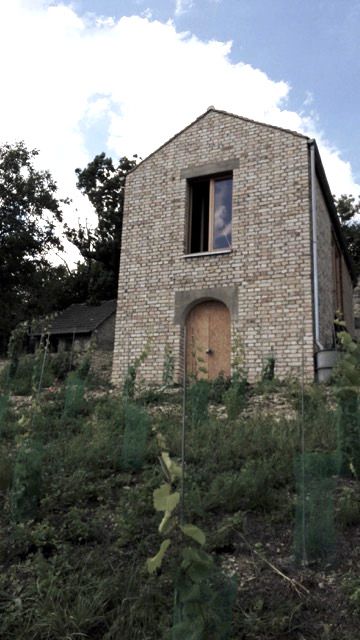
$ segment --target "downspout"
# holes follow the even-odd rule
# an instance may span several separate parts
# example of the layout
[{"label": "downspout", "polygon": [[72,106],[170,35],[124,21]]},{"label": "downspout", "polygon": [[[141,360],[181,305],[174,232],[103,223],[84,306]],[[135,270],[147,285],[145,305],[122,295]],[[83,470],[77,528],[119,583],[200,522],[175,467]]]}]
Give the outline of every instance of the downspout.
[{"label": "downspout", "polygon": [[315,344],[319,350],[323,350],[323,346],[320,341],[320,331],[319,308],[319,293],[318,270],[318,253],[317,230],[316,182],[315,153],[315,139],[309,140],[310,154],[311,191],[311,209],[312,231],[312,253],[313,275],[313,291],[314,313]]}]

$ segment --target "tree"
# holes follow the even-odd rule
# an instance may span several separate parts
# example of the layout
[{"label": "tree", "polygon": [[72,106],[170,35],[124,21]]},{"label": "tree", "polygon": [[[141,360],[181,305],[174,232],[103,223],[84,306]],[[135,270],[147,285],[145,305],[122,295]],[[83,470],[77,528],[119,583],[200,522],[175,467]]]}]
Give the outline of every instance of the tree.
[{"label": "tree", "polygon": [[0,147],[0,297],[2,304],[0,319],[0,352],[5,353],[10,333],[17,323],[29,317],[30,309],[34,307],[35,293],[44,274],[49,278],[51,268],[47,255],[50,250],[61,250],[61,243],[56,232],[56,224],[62,221],[61,203],[66,201],[56,199],[57,187],[49,172],[37,170],[34,166],[34,160],[38,154],[38,150],[28,150],[23,141],[13,145],[7,144]]},{"label": "tree", "polygon": [[354,266],[356,275],[360,276],[360,220],[356,219],[357,214],[360,214],[360,195],[357,202],[354,196],[342,194],[339,198],[334,197],[335,204],[339,218],[342,230],[349,254],[352,259]]},{"label": "tree", "polygon": [[128,172],[136,166],[136,155],[132,161],[125,157],[119,160],[118,165],[114,166],[112,159],[105,156],[102,152],[90,162],[85,169],[75,169],[78,177],[77,186],[82,193],[87,196],[94,208],[98,218],[98,223],[95,229],[79,224],[78,229],[66,227],[66,236],[78,249],[84,260],[84,265],[78,265],[79,284],[84,287],[83,293],[84,299],[92,303],[100,302],[101,300],[115,298],[117,293],[121,240],[125,179]]}]

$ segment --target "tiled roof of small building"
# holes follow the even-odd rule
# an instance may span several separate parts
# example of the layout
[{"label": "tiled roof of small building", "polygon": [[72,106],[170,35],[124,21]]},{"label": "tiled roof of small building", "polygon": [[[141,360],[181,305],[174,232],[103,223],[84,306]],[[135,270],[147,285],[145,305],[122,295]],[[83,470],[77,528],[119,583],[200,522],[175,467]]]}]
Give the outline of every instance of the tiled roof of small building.
[{"label": "tiled roof of small building", "polygon": [[[90,333],[96,329],[108,318],[116,311],[116,300],[110,300],[104,302],[99,305],[89,305],[85,303],[71,305],[63,311],[59,313],[50,326],[49,333],[53,335],[75,334]],[[38,335],[44,332],[44,322],[40,322],[33,335]]]}]

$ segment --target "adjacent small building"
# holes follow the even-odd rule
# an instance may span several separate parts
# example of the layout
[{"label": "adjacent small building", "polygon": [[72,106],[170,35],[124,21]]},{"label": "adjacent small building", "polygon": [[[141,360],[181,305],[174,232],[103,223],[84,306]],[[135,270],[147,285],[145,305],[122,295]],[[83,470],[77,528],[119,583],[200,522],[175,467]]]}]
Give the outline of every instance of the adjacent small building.
[{"label": "adjacent small building", "polygon": [[44,321],[32,334],[35,343],[39,343],[42,335],[49,334],[50,344],[50,350],[55,353],[67,351],[76,354],[86,353],[91,347],[93,360],[111,364],[114,341],[116,300],[109,300],[97,305],[90,305],[83,303],[73,304],[58,314],[48,325]]},{"label": "adjacent small building", "polygon": [[333,200],[316,143],[304,135],[211,108],[144,160],[127,176],[112,379],[115,384],[121,384],[128,368],[149,344],[149,353],[139,372],[148,382],[161,382],[165,362],[169,355],[174,359],[176,381],[180,380],[184,371],[211,379],[222,373],[230,375],[235,360],[242,357],[251,382],[257,380],[270,353],[275,360],[275,374],[280,378],[304,375],[307,380],[313,380],[321,360],[319,353],[334,349],[336,337],[334,317],[341,313],[349,333],[354,334],[352,299],[354,274],[341,232]]}]

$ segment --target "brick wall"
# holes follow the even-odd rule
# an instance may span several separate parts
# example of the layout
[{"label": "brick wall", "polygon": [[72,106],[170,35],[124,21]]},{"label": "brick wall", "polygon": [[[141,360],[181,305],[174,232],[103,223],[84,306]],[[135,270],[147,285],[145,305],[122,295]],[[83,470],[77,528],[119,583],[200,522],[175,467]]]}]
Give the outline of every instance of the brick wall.
[{"label": "brick wall", "polygon": [[[243,345],[250,380],[254,380],[260,375],[264,359],[273,347],[276,360],[277,376],[299,375],[303,354],[306,378],[313,378],[313,347],[311,267],[310,205],[307,138],[215,111],[209,112],[147,159],[127,179],[113,366],[113,383],[120,384],[128,366],[142,351],[148,339],[152,341],[150,354],[142,367],[141,374],[149,381],[161,381],[165,344],[172,348],[175,358],[177,376],[181,374],[183,346],[181,325],[174,322],[176,293],[197,289],[235,286],[237,293],[237,312],[232,312],[232,337],[238,336]],[[181,177],[181,170],[211,162],[227,161],[234,158],[239,159],[239,167],[233,170],[232,253],[223,255],[206,255],[185,257],[188,189],[187,179]]]},{"label": "brick wall", "polygon": [[[334,279],[332,255],[332,240],[333,228],[328,209],[325,200],[318,182],[316,183],[316,195],[318,255],[319,299],[320,337],[320,342],[324,348],[331,348],[334,343],[334,317],[336,310],[336,302],[334,299]],[[353,300],[353,286],[351,276],[344,257],[342,255],[341,262],[342,289],[343,295],[343,307],[344,319],[349,332],[354,336]]]}]

